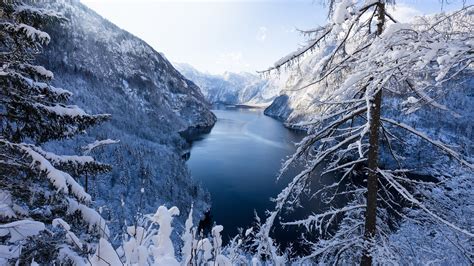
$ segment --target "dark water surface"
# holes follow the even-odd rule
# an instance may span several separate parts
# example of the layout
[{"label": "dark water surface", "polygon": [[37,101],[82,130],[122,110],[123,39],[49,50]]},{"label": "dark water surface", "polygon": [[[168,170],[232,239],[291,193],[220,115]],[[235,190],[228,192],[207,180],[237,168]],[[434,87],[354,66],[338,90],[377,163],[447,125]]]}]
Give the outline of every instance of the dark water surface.
[{"label": "dark water surface", "polygon": [[[264,115],[261,109],[227,108],[213,111],[219,119],[209,134],[202,135],[193,141],[190,157],[188,165],[194,178],[200,181],[211,194],[212,205],[211,209],[212,221],[225,227],[223,233],[225,240],[238,234],[238,228],[246,229],[251,226],[254,220],[254,209],[264,222],[265,210],[272,210],[275,205],[270,201],[270,197],[275,197],[302,168],[298,166],[286,173],[280,181],[276,182],[276,176],[284,160],[295,152],[295,143],[301,140],[304,135],[286,128],[278,121]],[[337,208],[347,203],[348,198],[344,196],[338,196],[332,201],[330,206],[322,202],[319,198],[303,199],[302,204],[304,208],[296,208],[295,211],[283,214],[282,221],[300,220],[310,213],[322,212],[331,206]],[[285,228],[276,228],[272,236],[284,247],[291,243],[298,254],[308,253],[307,247],[295,245],[302,232],[301,228]],[[323,165],[314,170],[309,186],[314,192],[325,185],[331,184],[337,179],[332,175],[320,176]],[[437,180],[432,177],[408,175],[415,180]],[[350,182],[361,182],[365,177],[357,177]],[[309,235],[310,239],[317,239],[317,235]]]},{"label": "dark water surface", "polygon": [[276,183],[276,176],[284,159],[295,151],[295,144],[304,136],[300,133],[287,129],[278,121],[264,115],[262,109],[228,108],[213,111],[218,119],[211,132],[194,140],[188,165],[194,178],[202,182],[203,186],[210,192],[212,203],[211,213],[213,221],[224,226],[224,236],[234,236],[237,232],[237,228],[248,228],[254,220],[254,209],[263,219],[265,210],[273,209],[275,204],[270,201],[270,197],[275,197],[294,175],[295,171],[290,172],[280,181]]}]

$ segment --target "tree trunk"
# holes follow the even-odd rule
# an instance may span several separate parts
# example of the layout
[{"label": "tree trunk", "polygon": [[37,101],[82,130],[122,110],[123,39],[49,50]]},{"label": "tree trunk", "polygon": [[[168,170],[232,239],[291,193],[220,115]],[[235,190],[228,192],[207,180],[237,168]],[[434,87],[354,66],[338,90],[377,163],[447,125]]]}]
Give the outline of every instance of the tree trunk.
[{"label": "tree trunk", "polygon": [[[370,117],[369,140],[368,163],[367,192],[367,204],[365,218],[365,230],[364,235],[365,247],[360,265],[372,265],[372,252],[376,228],[376,217],[377,203],[378,181],[377,173],[378,163],[379,137],[378,135],[380,125],[380,121],[382,98],[382,90],[379,90],[371,101],[370,104]],[[377,5],[378,13],[377,34],[379,37],[382,33],[385,20],[385,4],[380,1]]]}]

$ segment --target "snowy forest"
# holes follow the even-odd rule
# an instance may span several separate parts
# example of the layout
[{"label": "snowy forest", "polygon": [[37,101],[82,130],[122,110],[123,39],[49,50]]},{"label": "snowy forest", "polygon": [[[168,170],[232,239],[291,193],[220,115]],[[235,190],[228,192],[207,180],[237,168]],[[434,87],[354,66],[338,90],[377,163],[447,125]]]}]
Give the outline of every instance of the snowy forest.
[{"label": "snowy forest", "polygon": [[[226,73],[219,75],[200,71],[187,64],[171,62],[147,42],[115,25],[78,0],[0,0],[0,265],[376,265],[474,265],[474,259],[474,42],[474,5],[465,0],[454,10],[442,10],[448,1],[433,1],[440,12],[415,17],[407,22],[399,20],[395,11],[397,0],[324,0],[312,5],[325,10],[324,24],[297,31],[306,42],[264,69],[255,69],[254,73]],[[235,174],[227,178],[231,188],[225,187],[219,181],[199,178],[201,172],[211,177],[211,169]],[[232,194],[239,189],[261,197],[259,201]],[[215,147],[215,137],[222,140],[221,155]],[[243,163],[231,160],[236,153],[246,159]],[[269,173],[269,180],[257,180],[262,173]],[[253,154],[262,159],[251,164]],[[205,155],[215,161],[205,164]],[[244,178],[250,170],[255,176]]]}]

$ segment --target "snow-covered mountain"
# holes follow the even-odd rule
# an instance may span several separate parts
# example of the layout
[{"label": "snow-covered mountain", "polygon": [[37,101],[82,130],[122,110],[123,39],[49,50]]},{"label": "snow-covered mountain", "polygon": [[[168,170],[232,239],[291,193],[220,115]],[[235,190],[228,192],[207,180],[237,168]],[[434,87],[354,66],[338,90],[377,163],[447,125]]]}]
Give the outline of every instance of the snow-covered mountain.
[{"label": "snow-covered mountain", "polygon": [[[108,113],[112,115],[111,121],[91,131],[89,135],[99,139],[120,139],[120,143],[104,149],[97,157],[113,165],[112,172],[101,176],[96,180],[89,181],[90,191],[98,205],[104,206],[105,217],[113,221],[123,221],[126,217],[130,223],[137,211],[143,213],[153,212],[161,204],[175,205],[185,212],[189,210],[193,201],[197,215],[209,206],[208,194],[193,181],[182,157],[190,145],[180,136],[184,133],[209,130],[216,120],[199,88],[192,82],[185,78],[159,53],[142,40],[119,28],[76,0],[46,1],[39,2],[42,6],[61,12],[69,21],[60,25],[49,25],[42,29],[51,35],[51,41],[38,61],[55,73],[54,86],[65,87],[74,92],[73,101],[90,113]],[[92,139],[84,137],[72,141],[68,147],[49,142],[50,147],[63,153],[71,151],[71,147],[77,147]],[[111,227],[118,228],[118,223]]]},{"label": "snow-covered mountain", "polygon": [[187,64],[175,64],[176,68],[187,78],[197,84],[208,101],[212,103],[233,104],[266,105],[270,104],[274,98],[278,96],[283,81],[285,81],[285,77],[274,77],[270,79],[264,79],[254,74],[242,72],[238,73],[226,72],[221,75],[215,75],[201,72]]}]

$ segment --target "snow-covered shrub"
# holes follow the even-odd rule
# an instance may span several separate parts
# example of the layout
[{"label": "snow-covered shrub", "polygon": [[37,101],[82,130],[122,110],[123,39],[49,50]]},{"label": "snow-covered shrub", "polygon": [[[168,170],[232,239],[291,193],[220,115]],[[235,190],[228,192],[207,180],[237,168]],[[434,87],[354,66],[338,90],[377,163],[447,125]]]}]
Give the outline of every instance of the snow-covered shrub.
[{"label": "snow-covered shrub", "polygon": [[[245,237],[236,236],[228,245],[224,246],[222,240],[221,233],[224,228],[220,225],[216,225],[212,229],[209,237],[204,237],[202,233],[198,234],[198,229],[193,226],[193,221],[192,208],[186,221],[184,232],[181,237],[182,243],[172,243],[171,236],[173,230],[172,221],[180,213],[178,208],[174,207],[168,209],[164,206],[160,206],[157,210],[155,214],[146,216],[139,220],[138,225],[129,226],[122,243],[117,249],[113,248],[111,243],[102,237],[95,254],[89,260],[92,265],[115,265],[119,264],[128,265],[137,265],[141,266],[150,265],[160,265],[164,266],[181,265],[222,265],[222,266],[247,264],[257,265],[261,265],[262,262],[259,257],[252,257],[250,252],[242,247],[242,241],[245,241]],[[175,247],[181,247],[180,251],[176,252]],[[248,235],[250,231],[245,234]]]}]

